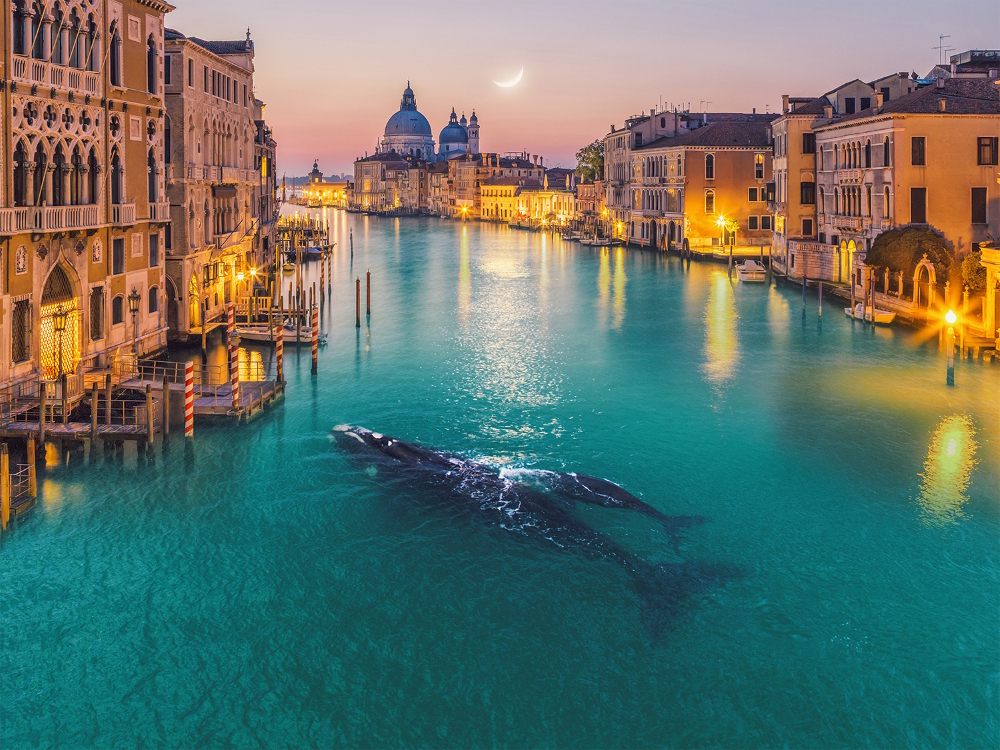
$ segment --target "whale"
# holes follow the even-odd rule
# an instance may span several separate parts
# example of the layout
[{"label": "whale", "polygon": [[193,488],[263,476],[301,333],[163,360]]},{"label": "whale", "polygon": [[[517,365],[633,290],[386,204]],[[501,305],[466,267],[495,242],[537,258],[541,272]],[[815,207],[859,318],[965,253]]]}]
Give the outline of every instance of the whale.
[{"label": "whale", "polygon": [[394,485],[399,482],[412,486],[421,497],[432,497],[447,504],[450,512],[458,510],[488,526],[562,553],[573,552],[591,560],[613,563],[627,573],[638,597],[640,618],[655,641],[676,621],[683,600],[741,576],[740,571],[731,565],[698,561],[651,563],[636,556],[574,514],[573,509],[577,502],[641,513],[655,519],[673,539],[684,530],[704,521],[702,517],[668,516],[609,481],[580,474],[541,472],[534,475],[536,483],[520,482],[517,472],[506,472],[488,464],[457,454],[433,449],[351,425],[337,425],[331,432],[331,440],[346,454],[364,465],[369,476],[388,478]]}]

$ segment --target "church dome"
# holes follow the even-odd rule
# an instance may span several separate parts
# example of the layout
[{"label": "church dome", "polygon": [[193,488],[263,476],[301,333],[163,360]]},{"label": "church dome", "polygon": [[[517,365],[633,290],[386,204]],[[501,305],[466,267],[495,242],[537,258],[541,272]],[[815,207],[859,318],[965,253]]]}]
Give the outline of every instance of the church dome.
[{"label": "church dome", "polygon": [[389,118],[384,133],[385,137],[409,135],[426,136],[432,136],[432,130],[428,121],[417,109],[415,96],[408,83],[407,87],[404,91],[399,111]]},{"label": "church dome", "polygon": [[469,138],[467,129],[459,124],[456,113],[453,108],[450,118],[449,123],[441,132],[439,138],[439,143],[442,147],[449,144],[463,146],[468,144]]},{"label": "church dome", "polygon": [[411,135],[432,136],[432,129],[426,118],[416,110],[400,110],[388,119],[385,129],[385,136]]}]

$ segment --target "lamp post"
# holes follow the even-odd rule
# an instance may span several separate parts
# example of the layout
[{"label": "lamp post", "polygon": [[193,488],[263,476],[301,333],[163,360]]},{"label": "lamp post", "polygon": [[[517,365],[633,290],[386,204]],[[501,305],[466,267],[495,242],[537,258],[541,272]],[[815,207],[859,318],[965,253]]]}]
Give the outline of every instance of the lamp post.
[{"label": "lamp post", "polygon": [[63,334],[65,330],[68,316],[68,314],[60,304],[53,316],[53,324],[54,332],[58,334],[59,340],[58,369],[58,375],[60,379],[63,373]]},{"label": "lamp post", "polygon": [[954,387],[954,325],[957,319],[956,314],[950,309],[946,315],[946,321],[948,325],[946,338],[947,358],[947,365],[946,384]]},{"label": "lamp post", "polygon": [[141,297],[137,291],[136,287],[133,287],[132,291],[127,298],[129,306],[129,310],[133,319],[133,354],[137,357],[137,318]]}]

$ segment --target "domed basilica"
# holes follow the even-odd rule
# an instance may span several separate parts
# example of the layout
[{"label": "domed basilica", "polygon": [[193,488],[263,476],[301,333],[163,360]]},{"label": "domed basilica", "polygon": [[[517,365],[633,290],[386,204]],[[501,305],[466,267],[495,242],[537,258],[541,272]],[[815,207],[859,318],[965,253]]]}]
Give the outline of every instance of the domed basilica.
[{"label": "domed basilica", "polygon": [[441,132],[439,139],[440,148],[436,153],[432,129],[428,121],[417,109],[415,96],[408,83],[403,95],[399,111],[391,116],[386,125],[384,135],[379,144],[378,152],[384,154],[394,153],[428,161],[441,161],[465,155],[467,153],[479,155],[479,122],[474,110],[468,122],[463,114],[459,120],[453,107],[448,124]]}]

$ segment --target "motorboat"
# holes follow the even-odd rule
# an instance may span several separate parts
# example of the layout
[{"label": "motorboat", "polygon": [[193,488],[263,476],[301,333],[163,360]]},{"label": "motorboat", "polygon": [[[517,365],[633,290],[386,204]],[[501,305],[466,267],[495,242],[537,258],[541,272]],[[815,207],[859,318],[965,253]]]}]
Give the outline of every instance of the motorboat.
[{"label": "motorboat", "polygon": [[845,308],[845,314],[854,319],[860,319],[869,322],[873,322],[873,311],[874,313],[874,323],[880,325],[890,325],[896,317],[896,313],[876,308],[867,307],[862,303],[857,303],[853,310],[849,307]]},{"label": "motorboat", "polygon": [[294,273],[295,269],[295,264],[290,262],[283,263],[282,270],[284,274],[290,274]]},{"label": "motorboat", "polygon": [[[272,343],[279,329],[270,327],[266,325],[251,325],[253,326],[238,327],[235,332],[243,343],[263,343],[268,344]],[[304,345],[311,344],[312,327],[303,325],[297,333],[294,323],[286,320],[284,325],[280,330],[282,334],[283,343],[287,345],[293,345],[299,342]],[[317,337],[319,345],[327,345],[327,333],[320,332]]]},{"label": "motorboat", "polygon": [[767,271],[766,267],[757,261],[750,258],[743,263],[736,265],[737,275],[739,280],[747,282],[765,282]]}]

